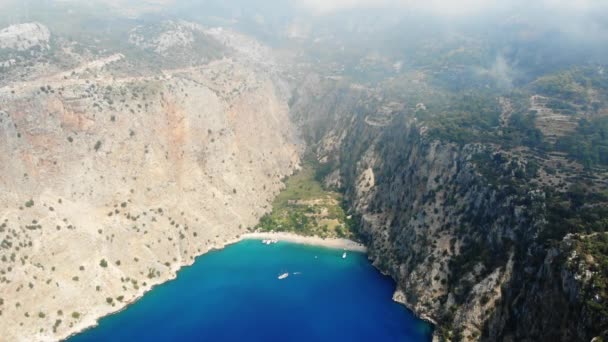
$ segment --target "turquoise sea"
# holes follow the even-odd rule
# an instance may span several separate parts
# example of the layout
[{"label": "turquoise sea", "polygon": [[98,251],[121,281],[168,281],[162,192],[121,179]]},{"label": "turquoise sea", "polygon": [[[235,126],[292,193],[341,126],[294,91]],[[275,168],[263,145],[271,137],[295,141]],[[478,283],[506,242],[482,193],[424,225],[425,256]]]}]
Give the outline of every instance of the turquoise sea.
[{"label": "turquoise sea", "polygon": [[[342,258],[343,251],[281,242],[267,246],[256,240],[246,240],[221,250],[208,253],[198,258],[192,266],[183,268],[178,274],[177,279],[156,287],[142,298],[121,312],[101,319],[99,325],[69,339],[72,342],[95,341],[431,341],[432,327],[417,318],[405,308],[391,300],[395,285],[391,279],[380,274],[369,262],[363,253],[348,252],[346,258]],[[287,278],[280,280],[278,275],[289,273]]]}]

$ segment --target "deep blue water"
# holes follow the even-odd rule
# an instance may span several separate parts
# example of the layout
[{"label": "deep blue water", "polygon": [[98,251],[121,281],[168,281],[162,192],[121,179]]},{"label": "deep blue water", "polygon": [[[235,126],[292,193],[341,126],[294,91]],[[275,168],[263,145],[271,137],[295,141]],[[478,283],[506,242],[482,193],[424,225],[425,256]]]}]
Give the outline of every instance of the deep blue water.
[{"label": "deep blue water", "polygon": [[[71,338],[69,342],[96,341],[335,341],[431,341],[431,327],[391,299],[395,284],[371,266],[364,254],[349,252],[346,259],[342,259],[342,251],[280,242],[269,247],[256,240],[248,240],[199,257],[194,264],[181,270],[176,279],[155,288],[125,310],[102,319],[98,326]],[[277,276],[286,272],[291,273],[286,279],[278,280]]]}]

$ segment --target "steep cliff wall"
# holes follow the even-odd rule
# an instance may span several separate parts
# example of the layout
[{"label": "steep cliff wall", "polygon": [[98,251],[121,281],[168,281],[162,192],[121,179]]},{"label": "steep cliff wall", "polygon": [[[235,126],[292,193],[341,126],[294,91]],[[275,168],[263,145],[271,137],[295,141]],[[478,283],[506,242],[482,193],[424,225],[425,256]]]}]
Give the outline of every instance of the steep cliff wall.
[{"label": "steep cliff wall", "polygon": [[[294,117],[317,142],[310,140],[317,157],[328,167],[326,185],[339,187],[344,191],[352,213],[360,218],[359,233],[368,244],[370,257],[378,268],[393,277],[399,283],[394,299],[403,303],[421,316],[437,323],[436,338],[443,340],[509,340],[586,341],[601,334],[606,325],[606,315],[588,310],[589,293],[599,293],[591,284],[591,275],[582,267],[572,267],[572,235],[552,247],[544,237],[548,226],[547,192],[535,181],[538,176],[536,161],[524,150],[505,150],[494,144],[482,143],[456,144],[433,136],[425,123],[405,112],[381,113],[374,104],[374,96],[359,89],[328,90],[337,85],[311,78],[298,92],[297,100],[291,105]],[[311,101],[313,110],[309,111],[306,101]],[[306,85],[315,84],[310,91]]]},{"label": "steep cliff wall", "polygon": [[0,91],[0,341],[34,341],[57,340],[93,324],[99,317],[119,309],[152,287],[173,277],[181,266],[191,263],[196,256],[237,237],[255,225],[262,215],[270,210],[270,203],[283,186],[282,180],[299,165],[298,148],[288,114],[287,98],[280,82],[241,57],[241,62],[228,58],[195,65],[182,65],[145,75],[131,64],[139,62],[119,53],[84,62],[75,68],[53,73],[53,68],[23,81],[11,80]]}]

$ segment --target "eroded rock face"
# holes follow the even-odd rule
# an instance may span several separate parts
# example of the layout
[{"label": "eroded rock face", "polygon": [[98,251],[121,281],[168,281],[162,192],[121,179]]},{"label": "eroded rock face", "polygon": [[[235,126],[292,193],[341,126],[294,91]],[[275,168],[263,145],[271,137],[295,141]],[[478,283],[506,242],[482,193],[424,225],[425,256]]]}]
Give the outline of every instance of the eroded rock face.
[{"label": "eroded rock face", "polygon": [[194,257],[236,238],[256,224],[260,216],[271,209],[269,204],[283,185],[281,181],[299,165],[298,148],[288,113],[287,97],[276,80],[259,71],[253,63],[248,65],[227,58],[171,69],[143,76],[139,72],[128,75],[128,61],[120,53],[88,61],[79,67],[21,82],[10,82],[0,90],[0,243],[1,272],[0,279],[0,336],[9,341],[57,340],[94,323],[100,316],[117,310],[152,287],[172,277],[181,266],[193,262]]},{"label": "eroded rock face", "polygon": [[20,51],[25,51],[32,48],[37,47],[42,50],[49,48],[50,32],[47,27],[39,23],[25,23],[10,26],[0,30],[0,49],[8,49]]},{"label": "eroded rock face", "polygon": [[[585,341],[605,333],[600,330],[606,317],[587,308],[590,293],[600,293],[588,273],[589,267],[573,261],[573,244],[567,236],[556,248],[549,248],[540,237],[547,228],[547,196],[543,189],[529,184],[520,186],[512,180],[520,175],[529,174],[530,161],[525,154],[517,155],[490,144],[456,144],[439,140],[429,135],[426,125],[401,112],[378,120],[369,94],[359,90],[331,89],[335,85],[310,76],[299,91],[291,113],[314,144],[317,159],[331,166],[325,183],[343,188],[353,215],[360,218],[360,232],[369,247],[369,255],[375,266],[395,279],[398,285],[394,298],[424,318],[437,323],[436,340]],[[595,301],[602,302],[599,294]]]}]

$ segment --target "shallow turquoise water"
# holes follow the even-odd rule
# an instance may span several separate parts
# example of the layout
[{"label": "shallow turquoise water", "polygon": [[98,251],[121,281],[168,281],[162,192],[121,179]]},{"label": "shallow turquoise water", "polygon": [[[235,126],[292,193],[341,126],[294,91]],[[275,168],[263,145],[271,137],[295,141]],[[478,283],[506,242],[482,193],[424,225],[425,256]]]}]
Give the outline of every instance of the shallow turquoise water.
[{"label": "shallow turquoise water", "polygon": [[[400,305],[391,300],[394,283],[371,266],[363,253],[349,253],[346,259],[342,259],[342,251],[280,242],[269,247],[256,240],[247,240],[220,250],[200,256],[193,265],[180,271],[176,280],[158,286],[124,311],[101,319],[98,326],[71,338],[70,342],[93,341],[431,341],[431,327]],[[281,281],[276,277],[288,271],[289,276]]]}]

